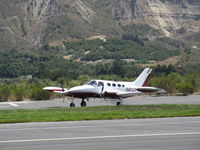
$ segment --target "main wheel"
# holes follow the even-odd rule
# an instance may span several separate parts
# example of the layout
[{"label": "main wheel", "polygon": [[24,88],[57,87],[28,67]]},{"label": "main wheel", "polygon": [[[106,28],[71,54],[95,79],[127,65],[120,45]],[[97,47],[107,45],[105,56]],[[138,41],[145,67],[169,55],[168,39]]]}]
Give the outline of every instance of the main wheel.
[{"label": "main wheel", "polygon": [[116,104],[117,106],[121,105],[121,102],[117,102]]},{"label": "main wheel", "polygon": [[75,103],[71,102],[70,105],[70,107],[75,107]]},{"label": "main wheel", "polygon": [[81,107],[86,107],[86,105],[87,105],[85,101],[82,101],[81,103]]}]

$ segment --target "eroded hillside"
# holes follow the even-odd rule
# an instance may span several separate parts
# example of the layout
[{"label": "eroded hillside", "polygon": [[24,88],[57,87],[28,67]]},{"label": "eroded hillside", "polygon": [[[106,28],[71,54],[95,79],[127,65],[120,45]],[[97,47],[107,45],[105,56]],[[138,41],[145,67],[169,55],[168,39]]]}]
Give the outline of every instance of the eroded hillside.
[{"label": "eroded hillside", "polygon": [[198,0],[125,0],[120,0],[116,2],[115,2],[112,7],[112,13],[116,20],[117,20],[122,24],[125,26],[131,24],[147,24],[156,29],[161,30],[164,35],[170,37],[174,37],[178,35],[181,35],[186,34],[190,32],[199,32],[200,30],[200,1]]},{"label": "eroded hillside", "polygon": [[[149,26],[153,29],[158,31],[159,34],[154,34],[154,36],[164,36],[172,38],[188,39],[184,37],[192,37],[193,33],[197,34],[200,30],[200,0],[100,0],[102,1],[94,0],[15,0],[17,1],[9,0],[2,0],[0,4],[0,48],[4,50],[13,48],[22,49],[28,49],[41,47],[41,46],[53,41],[66,41],[85,38],[98,35],[105,35],[109,37],[119,37],[131,30],[130,26],[141,25]],[[149,33],[144,35],[148,36]]]}]

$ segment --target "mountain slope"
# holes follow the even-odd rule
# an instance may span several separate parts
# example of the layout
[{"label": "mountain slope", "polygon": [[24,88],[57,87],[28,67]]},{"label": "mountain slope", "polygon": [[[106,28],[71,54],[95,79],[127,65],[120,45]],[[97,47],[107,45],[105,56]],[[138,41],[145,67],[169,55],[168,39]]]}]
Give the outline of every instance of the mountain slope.
[{"label": "mountain slope", "polygon": [[53,41],[69,41],[86,38],[91,36],[100,35],[105,35],[108,37],[120,37],[125,34],[129,34],[138,35],[153,40],[157,38],[164,37],[183,39],[188,40],[184,37],[191,37],[192,39],[193,34],[200,31],[200,0],[142,0],[61,0],[1,0],[0,7],[0,49],[3,50],[14,48],[19,49],[27,49],[38,48]]},{"label": "mountain slope", "polygon": [[175,36],[184,34],[190,32],[196,32],[200,31],[200,1],[198,0],[178,0],[180,1],[174,0],[153,0],[149,1],[145,0],[119,0],[113,4],[112,9],[113,16],[122,24],[124,25],[135,24],[147,24],[151,26],[152,28],[160,30],[165,36],[170,37],[175,37]]}]

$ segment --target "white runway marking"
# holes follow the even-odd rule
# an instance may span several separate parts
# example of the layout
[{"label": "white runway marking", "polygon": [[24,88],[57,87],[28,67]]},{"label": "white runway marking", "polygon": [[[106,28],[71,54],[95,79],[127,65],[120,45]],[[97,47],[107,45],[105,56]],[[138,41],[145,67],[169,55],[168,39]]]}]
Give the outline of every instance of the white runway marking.
[{"label": "white runway marking", "polygon": [[11,105],[15,107],[20,106],[12,102],[7,103],[10,105]]},{"label": "white runway marking", "polygon": [[148,123],[140,124],[142,123],[128,124],[105,124],[99,125],[101,124],[93,125],[88,125],[76,126],[72,126],[56,127],[50,127],[36,128],[32,127],[34,128],[27,128],[17,129],[19,128],[15,129],[2,129],[2,130],[0,129],[1,132],[16,131],[24,131],[29,130],[27,131],[34,130],[47,130],[62,129],[74,129],[79,128],[77,129],[83,128],[87,128],[102,127],[118,127],[125,126],[123,127],[130,126],[141,126],[146,125],[144,126],[149,125],[167,125],[182,124],[187,124],[196,123],[200,124],[200,121],[188,121],[190,122],[184,121],[180,121],[182,122],[175,122],[159,123]]},{"label": "white runway marking", "polygon": [[30,101],[26,102],[28,101],[21,101],[17,102],[0,102],[0,105],[3,105],[11,103],[19,104],[30,103],[32,101],[28,102]]},{"label": "white runway marking", "polygon": [[168,136],[185,135],[200,135],[200,132],[188,132],[184,133],[166,133],[150,134],[144,134],[128,135],[121,135],[105,136],[101,136],[85,137],[77,137],[63,138],[59,138],[43,139],[32,139],[16,140],[0,141],[0,145],[2,143],[17,143],[34,142],[38,142],[53,141],[57,141],[74,140],[78,140],[95,139],[104,139],[117,138],[121,138],[138,137],[147,137],[164,136]]},{"label": "white runway marking", "polygon": [[[26,101],[23,101],[19,102],[0,102],[0,106],[1,108],[4,107],[10,107],[10,105],[16,107],[18,107],[20,103],[21,104],[25,104],[29,102]],[[6,106],[1,106],[3,105],[8,105]]]}]

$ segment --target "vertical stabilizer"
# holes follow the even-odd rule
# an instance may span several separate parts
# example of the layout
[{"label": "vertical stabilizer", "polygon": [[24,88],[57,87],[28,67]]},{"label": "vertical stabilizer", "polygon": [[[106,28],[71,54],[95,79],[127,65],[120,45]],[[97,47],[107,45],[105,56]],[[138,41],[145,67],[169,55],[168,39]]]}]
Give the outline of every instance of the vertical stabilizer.
[{"label": "vertical stabilizer", "polygon": [[150,75],[152,71],[152,69],[150,68],[145,68],[143,71],[135,81],[133,82],[134,86],[140,87],[145,86],[147,86],[147,83],[150,77]]}]

